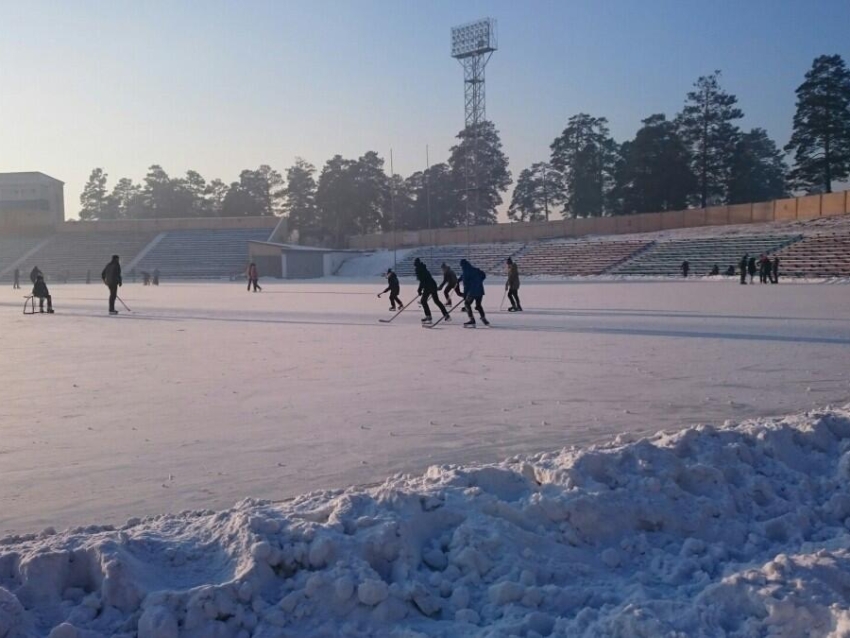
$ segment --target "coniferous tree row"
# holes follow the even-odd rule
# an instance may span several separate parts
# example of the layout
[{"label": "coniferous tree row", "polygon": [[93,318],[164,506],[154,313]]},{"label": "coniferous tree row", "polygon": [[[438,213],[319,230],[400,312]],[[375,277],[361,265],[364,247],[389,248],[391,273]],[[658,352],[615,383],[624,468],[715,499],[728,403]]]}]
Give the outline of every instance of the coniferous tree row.
[{"label": "coniferous tree row", "polygon": [[[794,155],[790,173],[783,152],[761,127],[744,132],[735,123],[743,117],[735,96],[722,88],[720,71],[698,78],[679,112],[672,119],[661,113],[647,116],[633,138],[618,144],[610,135],[607,118],[584,113],[573,115],[550,145],[550,157],[520,171],[507,213],[511,221],[538,221],[553,216],[576,217],[620,215],[762,201],[783,197],[790,192],[830,192],[834,184],[850,178],[850,73],[840,55],[818,56],[798,90],[792,138],[783,150]],[[407,176],[387,175],[383,157],[371,150],[354,160],[337,155],[318,168],[298,157],[283,175],[267,165],[241,171],[237,181],[205,180],[196,170],[172,179],[160,165],[151,166],[141,184],[122,177],[109,190],[107,173],[95,167],[80,197],[82,220],[134,219],[180,217],[285,216],[302,242],[342,246],[349,235],[394,230],[414,230],[494,223],[512,179],[497,127],[489,121],[460,131],[446,161]]]}]

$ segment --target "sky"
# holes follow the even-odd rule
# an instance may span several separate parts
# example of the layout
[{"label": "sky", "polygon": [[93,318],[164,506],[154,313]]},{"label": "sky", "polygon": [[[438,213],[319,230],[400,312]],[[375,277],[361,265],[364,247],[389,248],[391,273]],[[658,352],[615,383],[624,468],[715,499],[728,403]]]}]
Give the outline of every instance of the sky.
[{"label": "sky", "polygon": [[846,0],[746,0],[552,0],[321,0],[89,1],[61,2],[0,0],[0,171],[41,171],[66,182],[66,217],[76,217],[81,189],[94,166],[108,172],[110,188],[121,176],[141,180],[151,164],[161,164],[172,177],[195,169],[208,180],[236,181],[241,170],[267,164],[283,173],[299,155],[320,168],[334,153],[353,158],[375,149],[403,176],[426,167],[426,145],[432,163],[445,160],[464,119],[462,68],[450,55],[450,27],[485,17],[497,19],[499,49],[492,55],[486,74],[487,115],[499,129],[514,179],[524,167],[547,158],[550,144],[576,112],[606,117],[616,141],[631,139],[645,117],[660,111],[673,117],[698,77],[721,69],[723,88],[736,95],[745,114],[741,127],[763,127],[782,146],[790,136],[796,89],[816,55],[839,54],[850,64],[850,3]]}]

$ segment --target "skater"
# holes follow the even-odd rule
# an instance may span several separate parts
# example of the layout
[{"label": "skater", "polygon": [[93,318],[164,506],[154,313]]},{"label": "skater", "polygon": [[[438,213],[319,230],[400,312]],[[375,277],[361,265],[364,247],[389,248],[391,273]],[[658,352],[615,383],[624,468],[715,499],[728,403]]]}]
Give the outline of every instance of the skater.
[{"label": "skater", "polygon": [[151,274],[146,271],[142,271],[143,286],[149,286],[150,284],[150,279],[151,279],[150,275]]},{"label": "skater", "polygon": [[420,299],[425,316],[421,321],[424,323],[432,323],[432,318],[428,302],[429,298],[433,300],[441,312],[445,321],[451,321],[448,311],[439,298],[437,285],[431,274],[424,263],[418,257],[414,261],[414,267],[419,286],[417,294],[422,295]]},{"label": "skater", "polygon": [[35,265],[30,274],[31,283],[34,285],[39,275],[43,276],[43,272],[36,266]]},{"label": "skater", "polygon": [[718,276],[720,273],[719,267],[716,263],[709,272],[709,276]]},{"label": "skater", "polygon": [[153,272],[153,277],[152,282],[154,286],[158,286],[160,282],[160,272],[156,267]]},{"label": "skater", "polygon": [[101,275],[102,280],[109,289],[109,315],[116,315],[119,313],[115,309],[115,301],[117,297],[118,288],[123,285],[120,262],[119,264],[119,255],[113,255],[111,260],[104,268]]},{"label": "skater", "polygon": [[761,254],[758,263],[759,271],[760,283],[764,284],[768,283],[768,279],[770,276],[770,270],[771,268],[770,261],[765,254]]},{"label": "skater", "polygon": [[388,269],[385,275],[388,284],[387,288],[377,295],[379,299],[385,292],[390,292],[390,301],[391,305],[389,309],[391,311],[395,311],[397,304],[400,310],[403,306],[403,304],[399,297],[400,285],[397,276],[391,268]]},{"label": "skater", "polygon": [[460,296],[462,296],[457,276],[453,269],[444,262],[441,265],[441,269],[443,273],[443,280],[437,290],[443,290],[444,285],[445,287],[444,295],[447,304],[451,306],[452,304],[452,299],[450,294],[453,290]]},{"label": "skater", "polygon": [[779,268],[780,258],[777,256],[775,256],[772,263],[772,273],[771,284],[778,284],[779,272]]},{"label": "skater", "polygon": [[20,270],[19,268],[15,268],[13,275],[13,289],[20,289]]},{"label": "skater", "polygon": [[263,290],[258,284],[258,272],[256,264],[252,261],[247,269],[248,285],[247,290],[250,291],[253,284],[253,292],[257,292]]},{"label": "skater", "polygon": [[681,269],[683,277],[687,279],[690,267],[688,260],[684,260],[681,265]]},{"label": "skater", "polygon": [[45,312],[44,305],[45,298],[47,301],[47,313],[54,313],[52,305],[52,298],[44,280],[43,275],[39,274],[34,285],[32,292],[32,296],[39,299],[39,312],[43,313]]},{"label": "skater", "polygon": [[748,261],[748,254],[745,254],[742,258],[739,263],[740,277],[740,284],[744,285],[748,282],[746,280]]},{"label": "skater", "polygon": [[725,273],[726,276],[730,277],[734,277],[735,273],[735,268],[733,265],[729,265]]},{"label": "skater", "polygon": [[512,306],[507,310],[510,312],[521,312],[522,309],[518,295],[518,291],[520,284],[518,269],[517,265],[513,262],[512,258],[508,258],[506,262],[508,273],[506,284],[507,296]]},{"label": "skater", "polygon": [[747,272],[750,278],[750,284],[754,284],[754,277],[757,270],[756,261],[756,257],[750,257],[747,264]]},{"label": "skater", "polygon": [[485,273],[479,269],[471,265],[466,259],[462,259],[460,262],[462,272],[460,280],[463,284],[465,296],[465,306],[469,319],[464,325],[466,327],[476,327],[476,322],[472,312],[472,303],[475,302],[477,312],[478,312],[482,321],[485,325],[489,325],[489,322],[486,318],[482,305],[482,301],[484,294],[484,289],[483,282],[486,277]]}]

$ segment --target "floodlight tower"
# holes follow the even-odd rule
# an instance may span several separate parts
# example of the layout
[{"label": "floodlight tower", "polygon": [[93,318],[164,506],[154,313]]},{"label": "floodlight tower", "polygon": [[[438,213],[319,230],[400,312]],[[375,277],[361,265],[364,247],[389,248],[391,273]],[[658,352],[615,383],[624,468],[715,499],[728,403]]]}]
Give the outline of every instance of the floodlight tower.
[{"label": "floodlight tower", "polygon": [[[477,213],[478,197],[478,163],[477,153],[479,125],[486,120],[485,89],[485,68],[493,52],[497,50],[496,21],[490,17],[459,26],[451,29],[451,55],[460,62],[464,70],[465,124],[465,130],[472,133],[471,148],[465,158],[467,237],[467,245],[469,243],[470,212],[473,216]],[[470,209],[470,195],[473,195],[473,205]]]}]

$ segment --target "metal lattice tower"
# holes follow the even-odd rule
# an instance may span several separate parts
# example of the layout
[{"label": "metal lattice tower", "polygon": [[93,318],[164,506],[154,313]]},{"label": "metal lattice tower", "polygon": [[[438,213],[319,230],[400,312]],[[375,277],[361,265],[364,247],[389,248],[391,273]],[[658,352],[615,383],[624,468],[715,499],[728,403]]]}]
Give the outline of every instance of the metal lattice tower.
[{"label": "metal lattice tower", "polygon": [[[477,154],[479,125],[486,120],[485,81],[485,68],[493,52],[497,50],[496,21],[490,17],[481,20],[456,27],[451,29],[451,55],[460,62],[464,70],[465,131],[472,133],[471,150],[465,157],[466,205],[467,228],[469,233],[470,217],[476,217],[478,202],[478,162]],[[470,208],[470,194],[473,200]]]}]

